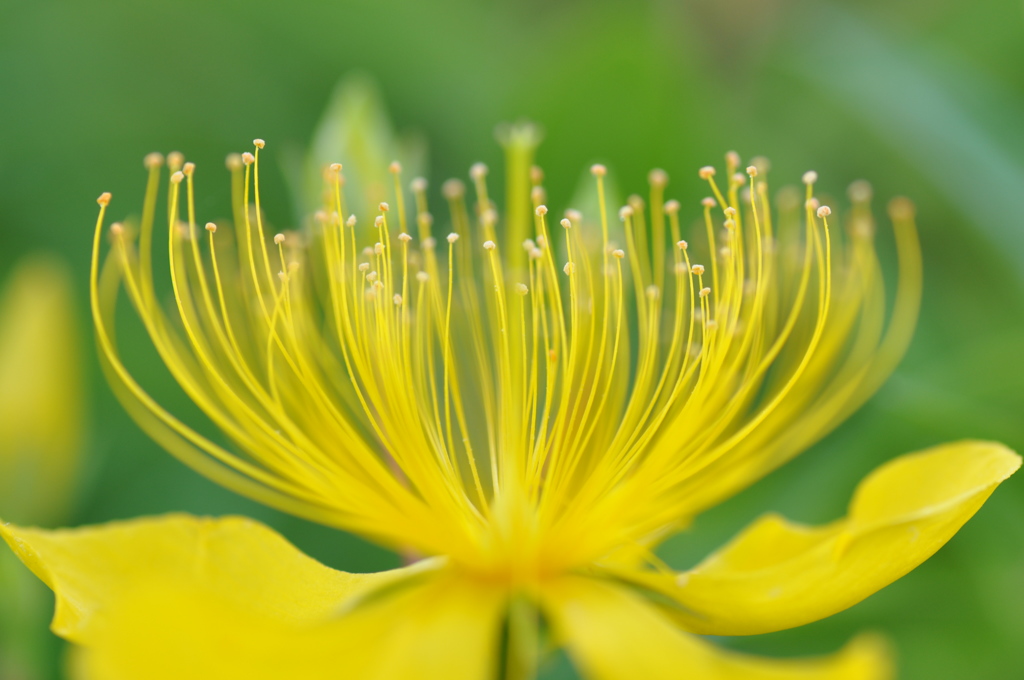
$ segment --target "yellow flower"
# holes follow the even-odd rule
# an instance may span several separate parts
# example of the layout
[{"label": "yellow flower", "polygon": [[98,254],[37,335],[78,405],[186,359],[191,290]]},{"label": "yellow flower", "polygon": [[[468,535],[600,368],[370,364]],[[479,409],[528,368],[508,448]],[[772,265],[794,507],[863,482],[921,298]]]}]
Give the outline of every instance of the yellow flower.
[{"label": "yellow flower", "polygon": [[[960,442],[904,456],[879,468],[859,485],[845,518],[814,528],[768,514],[693,569],[678,574],[654,555],[656,544],[819,439],[874,392],[905,350],[916,316],[922,279],[910,202],[898,199],[890,208],[902,274],[888,323],[866,184],[854,186],[844,234],[830,227],[831,210],[814,198],[815,173],[804,175],[805,196],[784,195],[778,215],[770,207],[766,163],[757,160],[743,172],[736,154],[728,154],[724,184],[710,167],[699,171],[711,190],[690,246],[683,238],[679,203],[665,200],[667,174],[651,172],[649,200],[634,197],[610,219],[603,166],[592,167],[598,200],[595,214],[552,218],[533,158],[538,136],[530,126],[506,128],[505,214],[489,198],[486,166],[472,166],[473,199],[455,179],[442,186],[450,228],[437,229],[424,179],[413,180],[411,220],[397,163],[391,167],[395,203],[348,218],[341,164],[325,167],[323,208],[302,231],[271,235],[259,194],[261,139],[252,153],[230,157],[236,227],[196,221],[195,166],[171,156],[167,230],[154,229],[163,158],[148,157],[149,181],[140,225],[110,225],[111,256],[100,266],[108,193],[101,197],[93,257],[92,302],[103,365],[124,404],[147,431],[179,459],[231,489],[274,507],[423,556],[408,568],[372,575],[346,574],[317,564],[255,521],[171,516],[55,533],[4,526],[6,541],[58,595],[54,631],[79,645],[89,678],[532,678],[541,649],[564,645],[584,676],[596,678],[887,678],[892,672],[883,642],[861,637],[832,657],[807,660],[762,660],[717,649],[701,635],[752,635],[802,625],[847,608],[916,567],[945,543],[1021,461],[998,443]],[[168,369],[230,444],[219,444],[164,410],[129,374],[114,339],[116,298],[122,285]],[[157,238],[165,244],[174,303],[169,314],[160,302],[153,252]]]},{"label": "yellow flower", "polygon": [[78,352],[79,342],[73,311],[72,279],[63,263],[49,256],[35,255],[20,261],[6,282],[0,302],[0,515],[15,521],[49,523],[60,521],[68,511],[78,473],[83,434],[83,406]]}]

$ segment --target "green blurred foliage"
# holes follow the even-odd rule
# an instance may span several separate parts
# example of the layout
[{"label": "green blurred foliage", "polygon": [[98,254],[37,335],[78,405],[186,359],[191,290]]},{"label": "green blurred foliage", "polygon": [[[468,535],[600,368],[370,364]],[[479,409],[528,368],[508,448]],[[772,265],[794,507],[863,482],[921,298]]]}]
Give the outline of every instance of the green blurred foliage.
[{"label": "green blurred foliage", "polygon": [[[24,253],[41,249],[57,252],[74,267],[79,316],[87,321],[87,266],[96,195],[113,190],[116,216],[140,211],[146,151],[179,149],[198,165],[200,215],[212,220],[230,214],[224,156],[263,136],[279,166],[265,181],[268,211],[278,226],[291,226],[301,209],[285,179],[302,161],[340,77],[357,71],[374,80],[398,129],[429,143],[425,171],[435,188],[479,159],[501,171],[495,124],[526,117],[542,123],[546,138],[538,153],[553,207],[565,208],[589,162],[607,162],[622,193],[642,190],[650,167],[664,167],[673,179],[669,191],[695,216],[703,189],[694,172],[729,149],[771,157],[776,187],[813,166],[825,193],[838,197],[854,178],[871,178],[880,201],[900,192],[918,202],[925,255],[926,289],[922,319],[909,355],[884,389],[847,424],[792,464],[708,515],[663,550],[677,567],[694,562],[765,509],[806,521],[825,521],[840,515],[857,480],[882,461],[909,450],[960,437],[994,438],[1024,449],[1024,237],[1018,205],[1024,189],[1024,11],[1019,0],[874,0],[815,2],[811,0],[477,1],[354,0],[329,2],[68,0],[0,0],[0,272],[7,272]],[[841,615],[794,631],[723,643],[776,656],[831,651],[862,628],[881,630],[894,638],[904,678],[1009,678],[1024,665],[1024,484],[1013,478],[945,549],[914,573]],[[278,514],[223,491],[181,466],[144,437],[118,407],[92,362],[88,363],[94,481],[68,522],[78,524],[173,510],[248,514],[276,526],[305,551],[334,566],[356,571],[393,567],[398,558],[354,538]],[[138,366],[150,359],[138,327],[127,325],[122,345]],[[173,394],[168,377],[155,366],[141,377],[156,393]],[[551,678],[571,675],[565,660],[550,669]],[[170,407],[188,413],[189,405],[171,400]]]}]

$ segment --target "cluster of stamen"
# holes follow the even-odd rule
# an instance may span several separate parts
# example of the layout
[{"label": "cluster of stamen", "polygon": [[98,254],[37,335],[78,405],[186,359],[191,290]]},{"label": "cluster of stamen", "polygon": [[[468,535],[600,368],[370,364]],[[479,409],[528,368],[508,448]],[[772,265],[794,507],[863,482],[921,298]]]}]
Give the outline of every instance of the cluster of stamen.
[{"label": "cluster of stamen", "polygon": [[[604,166],[592,166],[599,201],[596,216],[568,209],[552,234],[541,169],[525,165],[521,189],[510,191],[507,218],[501,218],[487,191],[487,166],[472,165],[473,204],[457,179],[442,185],[452,228],[439,252],[424,178],[411,181],[415,219],[409,224],[400,164],[392,163],[395,208],[382,201],[367,221],[347,215],[342,163],[325,167],[325,203],[304,230],[268,236],[259,190],[259,156],[266,143],[255,139],[253,151],[227,158],[233,180],[234,228],[207,221],[205,247],[197,234],[194,193],[195,165],[169,154],[167,264],[174,302],[169,314],[159,302],[154,280],[154,224],[163,157],[148,155],[149,183],[138,229],[111,224],[112,256],[99,271],[100,230],[110,194],[102,195],[94,258],[93,305],[106,367],[138,420],[171,451],[233,489],[293,512],[492,572],[519,558],[541,572],[600,558],[626,537],[642,542],[754,479],[818,438],[869,394],[905,345],[915,307],[916,239],[906,202],[893,211],[904,276],[887,334],[878,309],[881,281],[871,236],[868,187],[857,184],[847,237],[837,240],[829,228],[830,208],[814,198],[815,172],[804,174],[803,211],[793,199],[774,222],[763,159],[738,172],[739,156],[727,155],[727,184],[720,188],[711,165],[697,173],[709,186],[700,229],[683,241],[679,202],[665,199],[668,173],[651,171],[649,200],[633,195],[609,223]],[[198,433],[155,403],[124,367],[113,340],[113,318],[119,280],[177,382],[234,444],[231,449]],[[611,242],[612,231],[620,231],[626,247]]]}]

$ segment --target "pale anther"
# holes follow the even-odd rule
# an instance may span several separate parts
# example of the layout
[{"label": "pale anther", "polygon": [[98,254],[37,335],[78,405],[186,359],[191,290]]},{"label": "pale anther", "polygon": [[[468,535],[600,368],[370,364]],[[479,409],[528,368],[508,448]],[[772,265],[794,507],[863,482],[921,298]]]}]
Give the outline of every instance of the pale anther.
[{"label": "pale anther", "polygon": [[185,175],[181,171],[177,171],[172,174],[170,179],[172,183],[176,184],[180,184],[184,179]]},{"label": "pale anther", "polygon": [[663,207],[664,212],[668,214],[673,214],[677,213],[680,209],[680,204],[678,200],[673,199],[666,202]]},{"label": "pale anther", "polygon": [[463,182],[457,179],[449,179],[442,184],[442,194],[448,199],[453,199],[458,198],[464,195],[465,189]]},{"label": "pale anther", "polygon": [[607,173],[607,169],[604,165],[600,164],[595,164],[591,166],[591,172],[594,176],[599,177],[604,177]]},{"label": "pale anther", "polygon": [[568,262],[563,266],[563,272],[567,275],[572,275],[575,271],[575,264],[572,262]]},{"label": "pale anther", "polygon": [[540,205],[536,207],[535,212],[538,216],[545,216],[548,211],[547,207],[544,205]]},{"label": "pale anther", "polygon": [[716,169],[712,166],[705,166],[700,168],[698,174],[701,179],[708,180],[716,174]]},{"label": "pale anther", "polygon": [[384,220],[383,216],[378,215],[374,220],[374,224],[375,228],[380,228],[384,224]]},{"label": "pale anther", "polygon": [[889,215],[892,220],[906,220],[913,219],[916,211],[914,203],[910,199],[903,197],[895,197],[888,203],[888,211]]},{"label": "pale anther", "polygon": [[696,275],[703,275],[705,271],[705,267],[700,264],[692,264],[691,269],[692,273]]},{"label": "pale anther", "polygon": [[572,226],[572,222],[567,218],[563,218],[560,222],[560,225],[564,228],[569,230]]},{"label": "pale anther", "polygon": [[802,177],[803,183],[808,185],[813,184],[818,180],[818,173],[812,170],[804,173]]},{"label": "pale anther", "polygon": [[447,237],[447,241],[451,244],[452,244],[458,240],[460,234],[452,232],[454,233],[450,233]]},{"label": "pale anther", "polygon": [[824,205],[819,207],[816,214],[820,218],[825,218],[831,214],[831,210],[829,206]]},{"label": "pale anther", "polygon": [[521,296],[525,296],[528,292],[528,287],[524,284],[520,282],[515,284],[515,292]]},{"label": "pale anther", "polygon": [[148,169],[161,166],[163,164],[164,158],[162,154],[158,152],[151,152],[144,157],[144,166]]},{"label": "pale anther", "polygon": [[382,243],[378,242],[374,244],[374,254],[379,255],[383,254],[385,250],[384,244]]},{"label": "pale anther", "polygon": [[688,244],[686,240],[681,240],[676,243],[677,247],[681,250],[685,250],[688,248]]},{"label": "pale anther", "polygon": [[182,171],[185,176],[191,176],[194,174],[195,166],[194,162],[187,162],[182,166]]},{"label": "pale anther", "polygon": [[258,138],[253,140],[253,143],[257,149],[262,149],[265,147],[265,141],[262,139]]},{"label": "pale anther", "polygon": [[496,248],[496,244],[492,241],[488,240],[483,243],[483,248],[486,250],[490,251],[495,249]]},{"label": "pale anther", "polygon": [[110,192],[103,192],[97,199],[97,203],[101,206],[106,206],[110,203],[112,196]]},{"label": "pale anther", "polygon": [[731,206],[727,206],[723,211],[726,216],[732,217],[736,216],[737,212],[736,208]]},{"label": "pale anther", "polygon": [[746,173],[747,171],[748,176],[753,177],[757,176],[758,172],[758,170],[756,166],[752,165],[746,168]]},{"label": "pale anther", "polygon": [[426,179],[422,177],[418,177],[411,180],[410,187],[413,192],[421,192],[426,190],[428,184]]},{"label": "pale anther", "polygon": [[355,226],[357,221],[357,217],[353,214],[348,217],[345,223],[350,228]]},{"label": "pale anther", "polygon": [[699,292],[699,296],[702,298],[706,297],[711,291],[710,287],[703,287]]},{"label": "pale anther", "polygon": [[479,162],[472,165],[469,172],[471,178],[475,180],[481,179],[487,175],[488,169],[484,163]]},{"label": "pale anther", "polygon": [[110,225],[110,233],[115,236],[121,236],[124,231],[123,225],[119,222],[115,222]]},{"label": "pale anther", "polygon": [[285,242],[285,235],[282,233],[277,233],[273,238],[274,243],[279,245]]},{"label": "pale anther", "polygon": [[386,202],[381,202],[378,207],[381,212],[385,212],[389,211],[389,204]]},{"label": "pale anther", "polygon": [[394,161],[389,164],[388,170],[391,174],[396,174],[401,172],[401,165],[398,161]]},{"label": "pale anther", "polygon": [[243,164],[247,166],[252,164],[254,162],[255,158],[252,153],[248,152],[244,152],[241,157]]},{"label": "pale anther", "polygon": [[865,180],[857,180],[849,185],[847,193],[851,201],[856,203],[869,201],[872,196],[872,188],[869,182]]},{"label": "pale anther", "polygon": [[211,233],[215,233],[217,229],[217,225],[216,224],[212,222],[208,222],[205,226],[206,230]]},{"label": "pale anther", "polygon": [[401,305],[403,300],[401,295],[396,293],[393,297],[393,301],[396,306],[400,306]]},{"label": "pale anther", "polygon": [[617,249],[612,252],[613,257],[614,257],[618,259],[623,259],[625,256],[625,252],[621,249]]},{"label": "pale anther", "polygon": [[370,266],[368,262],[363,262],[358,265],[357,268],[359,271],[364,272],[368,270]]},{"label": "pale anther", "polygon": [[403,242],[408,242],[412,240],[412,237],[408,234],[404,232],[402,232],[398,235],[397,239]]},{"label": "pale anther", "polygon": [[627,206],[623,206],[619,211],[619,215],[620,219],[625,220],[633,216],[634,212],[633,207]]},{"label": "pale anther", "polygon": [[706,197],[701,200],[702,205],[706,208],[713,208],[716,204],[715,198],[710,197]]},{"label": "pale anther", "polygon": [[422,283],[429,280],[429,274],[424,271],[419,271],[416,275],[416,280]]}]

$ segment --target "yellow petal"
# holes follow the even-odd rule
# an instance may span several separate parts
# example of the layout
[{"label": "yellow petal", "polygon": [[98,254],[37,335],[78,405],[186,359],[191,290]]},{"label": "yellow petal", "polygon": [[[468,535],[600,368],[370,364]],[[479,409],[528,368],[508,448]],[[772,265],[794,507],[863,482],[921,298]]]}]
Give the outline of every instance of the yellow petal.
[{"label": "yellow petal", "polygon": [[66,265],[55,258],[35,256],[20,262],[5,284],[0,302],[0,515],[17,521],[47,523],[59,521],[68,508],[77,474],[83,427],[79,339],[75,322],[73,286]]},{"label": "yellow petal", "polygon": [[769,659],[743,655],[717,649],[706,641],[681,631],[660,611],[626,588],[577,576],[560,580],[545,591],[544,603],[557,635],[562,638],[575,662],[588,677],[597,680],[621,680],[637,678],[652,680],[685,678],[699,680],[883,680],[894,676],[886,644],[875,637],[864,636],[853,641],[839,653],[828,657],[808,659]]},{"label": "yellow petal", "polygon": [[704,634],[740,635],[764,633],[806,624],[846,609],[914,569],[946,543],[981,506],[998,485],[1020,467],[1021,457],[999,444],[968,441],[940,446],[898,458],[873,471],[857,488],[845,519],[820,527],[802,526],[773,514],[761,518],[694,569],[678,576],[624,571],[618,575],[656,591],[679,605],[672,612],[688,630]]},{"label": "yellow petal", "polygon": [[25,564],[56,593],[56,612],[51,626],[57,634],[76,642],[87,642],[94,632],[104,627],[111,612],[115,611],[123,599],[155,588],[171,592],[196,593],[200,598],[209,595],[290,625],[320,621],[352,598],[410,573],[410,569],[366,575],[346,573],[330,569],[309,558],[268,527],[243,517],[208,519],[182,515],[169,515],[78,529],[50,531],[1,525],[0,533]]},{"label": "yellow petal", "polygon": [[312,625],[288,625],[267,615],[254,615],[240,605],[197,593],[158,589],[137,594],[118,609],[109,626],[82,658],[87,677],[105,680],[181,680],[279,680],[290,677],[304,680],[441,678],[456,680],[473,680],[489,677],[496,666],[496,650],[504,598],[501,592],[456,580],[449,573],[431,573],[428,580],[377,596],[337,619]]},{"label": "yellow petal", "polygon": [[499,626],[506,599],[503,591],[463,581],[432,561],[380,574],[358,575],[332,570],[305,556],[269,528],[245,518],[201,519],[181,514],[75,530],[43,531],[2,525],[0,532],[18,555],[58,595],[54,631],[82,646],[75,660],[80,676],[105,680],[177,680],[184,678],[275,680],[282,678],[370,678],[441,677],[470,680],[484,676],[495,664]]}]

